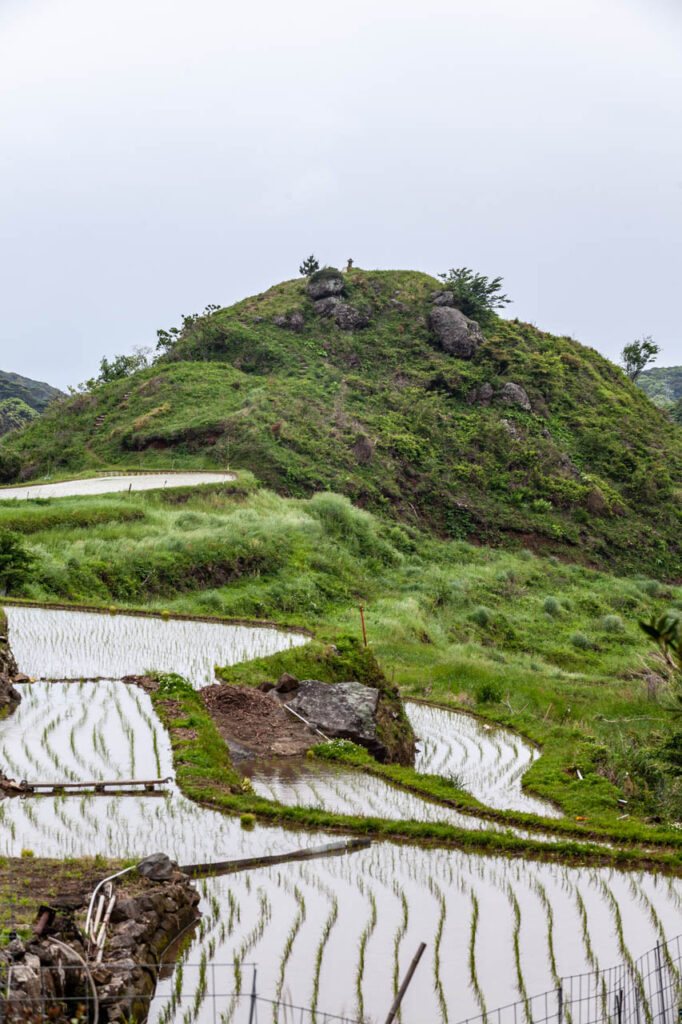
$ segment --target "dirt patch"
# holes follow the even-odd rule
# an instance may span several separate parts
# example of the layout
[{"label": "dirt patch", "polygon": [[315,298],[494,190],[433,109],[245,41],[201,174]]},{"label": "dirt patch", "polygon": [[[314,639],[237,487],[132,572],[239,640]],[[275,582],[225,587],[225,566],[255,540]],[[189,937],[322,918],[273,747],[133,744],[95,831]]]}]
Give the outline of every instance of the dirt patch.
[{"label": "dirt patch", "polygon": [[[87,907],[87,902],[94,887],[102,878],[122,868],[124,862],[85,858],[74,861],[26,857],[2,859],[0,863],[0,938],[6,937],[8,932],[15,930],[21,935],[29,934],[36,921],[36,915],[41,904],[64,908],[68,912],[75,912]],[[136,877],[123,876],[119,885],[133,894],[141,881]]]},{"label": "dirt patch", "polygon": [[300,755],[320,740],[316,733],[293,717],[274,697],[254,689],[227,684],[214,684],[201,690],[200,695],[218,730],[236,757],[252,755],[268,757],[272,755],[285,756]]}]

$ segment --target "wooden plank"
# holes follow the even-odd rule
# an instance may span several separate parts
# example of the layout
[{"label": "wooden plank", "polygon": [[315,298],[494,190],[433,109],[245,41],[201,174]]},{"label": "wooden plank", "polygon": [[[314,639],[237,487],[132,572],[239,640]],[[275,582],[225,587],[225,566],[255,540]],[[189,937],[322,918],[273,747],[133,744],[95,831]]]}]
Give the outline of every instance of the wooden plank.
[{"label": "wooden plank", "polygon": [[194,864],[181,866],[180,870],[191,877],[203,877],[215,875],[220,875],[282,863],[313,859],[328,856],[341,855],[367,848],[371,845],[371,840],[359,838],[344,841],[336,842],[322,846],[299,850],[277,855],[270,855],[236,860]]}]

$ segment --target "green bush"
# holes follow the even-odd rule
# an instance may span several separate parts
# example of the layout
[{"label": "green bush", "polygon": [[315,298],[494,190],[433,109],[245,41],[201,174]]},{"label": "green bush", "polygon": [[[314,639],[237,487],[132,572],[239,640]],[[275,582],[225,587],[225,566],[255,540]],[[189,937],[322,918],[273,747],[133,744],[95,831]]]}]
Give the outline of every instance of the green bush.
[{"label": "green bush", "polygon": [[34,556],[25,548],[21,536],[13,531],[0,528],[0,592],[5,593],[15,591],[32,577],[35,560]]},{"label": "green bush", "polygon": [[587,635],[579,631],[571,635],[571,642],[573,646],[581,650],[589,650],[593,645]]},{"label": "green bush", "polygon": [[483,704],[496,703],[500,701],[502,696],[502,688],[499,682],[491,680],[486,680],[478,684],[475,690],[475,699],[477,704]]},{"label": "green bush", "polygon": [[478,625],[484,628],[489,625],[492,615],[491,611],[484,606],[479,606],[474,609],[469,618]]},{"label": "green bush", "polygon": [[603,617],[601,624],[604,631],[608,633],[620,633],[624,632],[624,623],[620,616],[616,614],[611,614]]},{"label": "green bush", "polygon": [[544,599],[543,607],[544,611],[549,615],[554,617],[560,614],[561,608],[559,601],[554,596],[549,596]]},{"label": "green bush", "polygon": [[476,273],[469,268],[464,267],[456,269],[452,268],[446,272],[438,275],[443,281],[446,289],[453,293],[456,306],[467,316],[481,323],[489,322],[494,319],[494,309],[502,307],[512,301],[501,292],[502,278],[498,277],[491,279],[484,275]]}]

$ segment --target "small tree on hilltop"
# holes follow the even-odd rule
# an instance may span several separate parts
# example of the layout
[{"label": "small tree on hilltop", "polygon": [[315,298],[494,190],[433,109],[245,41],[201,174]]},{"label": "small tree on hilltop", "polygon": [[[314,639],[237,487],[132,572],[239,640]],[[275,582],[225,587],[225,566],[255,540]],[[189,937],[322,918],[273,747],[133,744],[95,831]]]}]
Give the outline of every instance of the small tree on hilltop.
[{"label": "small tree on hilltop", "polygon": [[621,362],[626,373],[634,383],[647,365],[653,361],[660,351],[660,347],[654,342],[651,336],[643,336],[642,338],[634,341],[624,347],[621,353]]},{"label": "small tree on hilltop", "polygon": [[313,254],[312,254],[303,261],[299,268],[299,272],[302,276],[309,277],[321,268],[319,262]]},{"label": "small tree on hilltop", "polygon": [[502,276],[491,279],[468,268],[453,268],[438,275],[443,281],[446,289],[452,292],[456,306],[468,317],[482,323],[490,320],[495,309],[502,307],[512,301],[501,290]]}]

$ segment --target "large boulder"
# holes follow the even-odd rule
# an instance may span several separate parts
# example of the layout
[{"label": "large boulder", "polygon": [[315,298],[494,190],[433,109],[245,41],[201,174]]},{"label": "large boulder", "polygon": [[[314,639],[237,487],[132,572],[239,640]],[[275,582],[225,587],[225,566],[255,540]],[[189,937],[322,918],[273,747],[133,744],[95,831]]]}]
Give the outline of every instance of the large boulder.
[{"label": "large boulder", "polygon": [[365,313],[350,305],[344,303],[340,303],[336,305],[333,313],[335,321],[338,327],[343,330],[350,331],[366,327],[369,323],[369,318]]},{"label": "large boulder", "polygon": [[455,300],[453,292],[448,290],[433,292],[432,299],[434,306],[441,306],[454,307],[455,303]]},{"label": "large boulder", "polygon": [[499,393],[499,397],[502,402],[513,405],[518,405],[526,411],[531,411],[531,404],[527,394],[523,387],[513,382],[509,382],[504,385]]},{"label": "large boulder", "polygon": [[306,292],[309,298],[313,300],[317,300],[328,297],[342,294],[344,287],[344,281],[341,272],[333,268],[324,268],[311,276],[308,280],[306,286]]},{"label": "large boulder", "polygon": [[441,348],[449,354],[462,359],[470,359],[474,354],[477,348],[484,340],[479,325],[465,316],[460,310],[447,306],[438,306],[431,310],[429,318],[431,327],[439,341]]},{"label": "large boulder", "polygon": [[354,681],[329,684],[318,680],[310,679],[301,681],[298,692],[288,705],[309,723],[329,738],[345,738],[363,746],[377,757],[385,756],[385,747],[377,738],[377,713],[379,702],[379,690]]}]

